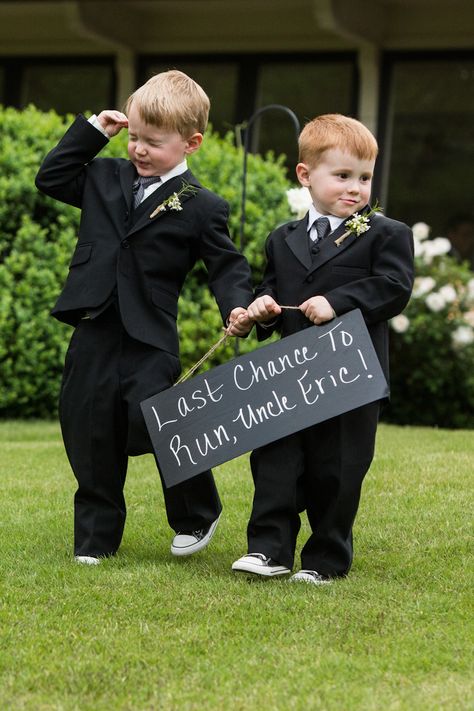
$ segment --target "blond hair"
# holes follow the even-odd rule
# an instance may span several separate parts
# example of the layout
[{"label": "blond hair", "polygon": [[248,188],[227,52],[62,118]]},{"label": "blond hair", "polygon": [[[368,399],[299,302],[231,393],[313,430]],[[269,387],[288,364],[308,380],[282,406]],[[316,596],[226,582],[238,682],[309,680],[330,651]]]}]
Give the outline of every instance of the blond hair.
[{"label": "blond hair", "polygon": [[299,150],[299,161],[312,166],[316,164],[325,151],[335,148],[354,155],[361,160],[374,160],[378,152],[378,145],[376,139],[366,126],[357,120],[340,114],[326,114],[317,117],[307,123],[301,132],[298,140]]},{"label": "blond hair", "polygon": [[124,111],[127,115],[132,104],[137,107],[140,116],[143,121],[156,127],[178,132],[183,138],[188,138],[195,132],[204,133],[207,126],[210,106],[210,100],[202,88],[193,80],[181,71],[171,70],[153,76],[130,96],[125,105]]}]

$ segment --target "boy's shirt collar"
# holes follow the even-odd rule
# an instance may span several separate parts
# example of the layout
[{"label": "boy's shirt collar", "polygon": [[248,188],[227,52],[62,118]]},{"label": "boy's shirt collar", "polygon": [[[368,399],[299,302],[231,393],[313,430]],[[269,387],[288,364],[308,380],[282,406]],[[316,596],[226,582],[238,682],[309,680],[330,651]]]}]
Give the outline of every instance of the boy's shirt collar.
[{"label": "boy's shirt collar", "polygon": [[161,176],[161,181],[160,185],[175,177],[180,175],[187,171],[188,167],[186,158],[182,162],[177,165],[171,170]]},{"label": "boy's shirt collar", "polygon": [[323,215],[317,211],[313,204],[311,204],[308,213],[308,217],[307,230],[310,231],[313,227],[316,220],[321,217],[325,217],[329,220],[331,228],[331,232],[335,231],[347,218],[342,218],[332,215]]}]

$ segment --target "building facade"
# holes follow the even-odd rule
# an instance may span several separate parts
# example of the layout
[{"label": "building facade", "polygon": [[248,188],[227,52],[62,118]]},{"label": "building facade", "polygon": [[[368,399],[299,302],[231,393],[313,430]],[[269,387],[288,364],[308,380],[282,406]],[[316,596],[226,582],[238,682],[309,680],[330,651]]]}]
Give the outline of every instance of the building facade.
[{"label": "building facade", "polygon": [[[377,135],[381,149],[373,193],[389,216],[411,223],[421,220],[431,224],[434,236],[443,232],[456,215],[473,212],[474,118],[474,2],[463,0],[321,0],[0,0],[0,103],[21,108],[33,102],[39,109],[70,113],[122,106],[128,95],[153,73],[171,68],[181,69],[200,82],[212,99],[211,123],[218,132],[233,131],[262,107],[276,103],[292,109],[301,125],[319,113],[342,112],[359,118]],[[291,178],[297,157],[294,125],[282,111],[265,111],[252,136],[253,150],[285,152]]]}]

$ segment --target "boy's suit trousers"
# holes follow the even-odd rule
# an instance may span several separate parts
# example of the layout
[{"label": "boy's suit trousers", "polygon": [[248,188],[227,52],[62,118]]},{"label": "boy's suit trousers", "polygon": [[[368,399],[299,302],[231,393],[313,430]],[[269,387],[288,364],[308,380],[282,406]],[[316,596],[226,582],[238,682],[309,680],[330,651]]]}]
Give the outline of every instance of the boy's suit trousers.
[{"label": "boy's suit trousers", "polygon": [[250,455],[255,488],[254,504],[248,527],[248,552],[261,552],[289,568],[293,567],[297,536],[300,528],[300,512],[305,507],[312,532],[301,552],[301,567],[330,577],[348,574],[353,558],[352,527],[358,509],[362,483],[372,461],[380,404],[375,402],[313,426],[256,450]]},{"label": "boy's suit trousers", "polygon": [[[105,556],[115,553],[121,542],[126,516],[126,509],[123,491],[126,477],[128,457],[153,451],[140,408],[141,401],[172,385],[181,370],[176,356],[131,338],[124,329],[116,309],[113,305],[96,318],[80,321],[73,334],[66,358],[60,398],[60,420],[66,451],[78,484],[74,507],[75,555]],[[207,471],[168,490],[163,486],[164,498],[169,524],[176,531],[190,531],[206,527],[220,515],[221,505],[211,471]]]}]

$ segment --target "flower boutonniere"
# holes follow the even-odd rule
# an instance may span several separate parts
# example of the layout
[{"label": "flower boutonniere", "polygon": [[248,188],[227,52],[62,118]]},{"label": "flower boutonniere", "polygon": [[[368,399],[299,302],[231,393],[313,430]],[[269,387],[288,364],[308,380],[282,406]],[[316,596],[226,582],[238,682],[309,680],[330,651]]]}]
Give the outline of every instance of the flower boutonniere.
[{"label": "flower boutonniere", "polygon": [[377,212],[381,212],[384,210],[379,206],[377,201],[373,208],[368,212],[364,214],[354,213],[350,219],[345,222],[346,232],[334,241],[338,248],[348,236],[353,234],[358,237],[369,230],[371,226],[370,223],[370,217]]},{"label": "flower boutonniere", "polygon": [[169,197],[157,206],[157,207],[150,215],[150,219],[151,219],[163,212],[170,211],[179,211],[183,210],[180,197],[193,196],[198,192],[199,189],[183,180],[181,189],[177,192],[175,192]]}]

